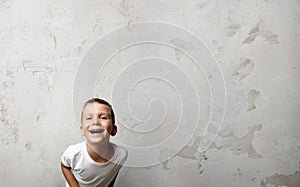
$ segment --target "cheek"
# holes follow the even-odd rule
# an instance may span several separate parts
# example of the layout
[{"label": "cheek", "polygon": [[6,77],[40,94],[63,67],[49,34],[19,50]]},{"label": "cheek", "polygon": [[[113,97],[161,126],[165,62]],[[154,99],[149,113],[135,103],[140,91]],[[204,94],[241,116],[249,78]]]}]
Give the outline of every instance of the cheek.
[{"label": "cheek", "polygon": [[106,130],[110,133],[112,130],[112,124],[110,122],[106,124]]},{"label": "cheek", "polygon": [[88,131],[88,127],[90,126],[87,125],[82,125],[81,127],[81,131],[82,133],[86,133]]},{"label": "cheek", "polygon": [[108,125],[107,127],[107,131],[110,132],[111,132],[112,127],[110,126],[112,125]]}]

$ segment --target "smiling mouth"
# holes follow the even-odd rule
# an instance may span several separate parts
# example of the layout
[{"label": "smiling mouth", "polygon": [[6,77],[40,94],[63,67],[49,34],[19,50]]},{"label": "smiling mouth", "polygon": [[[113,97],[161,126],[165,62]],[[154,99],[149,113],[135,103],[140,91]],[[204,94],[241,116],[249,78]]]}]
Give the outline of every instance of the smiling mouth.
[{"label": "smiling mouth", "polygon": [[92,134],[99,134],[105,131],[103,130],[105,129],[99,129],[95,130],[90,130],[89,132]]}]

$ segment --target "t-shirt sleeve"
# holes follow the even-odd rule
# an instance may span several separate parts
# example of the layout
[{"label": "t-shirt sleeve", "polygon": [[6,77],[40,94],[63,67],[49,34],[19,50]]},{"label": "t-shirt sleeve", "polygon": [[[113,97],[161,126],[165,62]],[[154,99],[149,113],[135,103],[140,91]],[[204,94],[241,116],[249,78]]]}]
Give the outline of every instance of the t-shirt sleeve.
[{"label": "t-shirt sleeve", "polygon": [[118,164],[123,165],[126,160],[127,160],[128,152],[125,148],[121,147],[119,147],[120,151],[119,149],[119,155],[120,163]]},{"label": "t-shirt sleeve", "polygon": [[127,159],[128,155],[128,152],[125,148],[124,150],[124,157],[122,165],[123,163],[124,165],[124,163]]},{"label": "t-shirt sleeve", "polygon": [[71,167],[72,163],[71,164],[72,158],[71,152],[70,147],[70,145],[64,152],[61,157],[61,162],[64,166],[69,167]]}]

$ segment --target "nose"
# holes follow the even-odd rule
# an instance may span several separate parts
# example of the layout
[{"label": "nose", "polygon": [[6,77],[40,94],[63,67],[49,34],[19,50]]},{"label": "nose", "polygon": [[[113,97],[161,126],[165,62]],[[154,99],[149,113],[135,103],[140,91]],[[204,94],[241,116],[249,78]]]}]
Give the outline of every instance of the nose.
[{"label": "nose", "polygon": [[101,121],[99,117],[95,117],[93,121],[93,125],[101,125]]}]

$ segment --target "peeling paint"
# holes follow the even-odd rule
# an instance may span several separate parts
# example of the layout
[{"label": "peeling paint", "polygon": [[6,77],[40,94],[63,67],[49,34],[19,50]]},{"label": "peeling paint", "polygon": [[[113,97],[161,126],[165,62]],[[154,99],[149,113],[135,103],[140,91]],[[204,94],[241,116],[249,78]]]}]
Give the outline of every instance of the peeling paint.
[{"label": "peeling paint", "polygon": [[279,44],[278,37],[278,35],[268,30],[265,30],[262,23],[258,23],[256,26],[251,29],[248,35],[250,35],[242,42],[245,43],[250,44],[254,42],[257,37],[259,36],[265,39],[265,41],[272,45]]},{"label": "peeling paint", "polygon": [[247,111],[255,110],[256,108],[256,107],[255,103],[256,99],[260,97],[260,91],[259,91],[255,89],[251,89],[248,93],[247,96],[248,106]]},{"label": "peeling paint", "polygon": [[23,61],[23,68],[25,72],[29,72],[33,74],[34,75],[41,73],[45,73],[54,72],[55,70],[55,68],[49,66],[33,65],[31,61]]},{"label": "peeling paint", "polygon": [[195,154],[197,151],[200,144],[201,138],[203,137],[196,137],[196,138],[192,145],[190,146],[184,146],[182,150],[175,155],[186,159],[196,159]]},{"label": "peeling paint", "polygon": [[247,58],[243,58],[245,59],[241,59],[241,63],[240,63],[238,68],[236,69],[232,75],[236,77],[240,80],[242,80],[249,76],[253,71],[254,69],[254,60]]},{"label": "peeling paint", "polygon": [[50,92],[53,88],[53,85],[55,81],[55,78],[57,71],[55,66],[43,65],[38,65],[34,64],[31,60],[24,60],[22,65],[23,69],[26,73],[30,73],[34,76],[38,77],[39,78],[38,80],[40,88],[46,93]]},{"label": "peeling paint", "polygon": [[262,156],[256,152],[253,146],[252,147],[252,142],[254,135],[255,131],[258,131],[262,129],[262,125],[255,125],[253,126],[248,128],[249,130],[247,134],[241,138],[237,137],[231,133],[228,135],[223,137],[229,138],[231,143],[231,148],[232,152],[236,155],[240,155],[246,153],[247,153],[248,157],[251,158],[257,159],[258,158],[262,158]]},{"label": "peeling paint", "polygon": [[276,173],[275,175],[268,177],[267,177],[261,181],[261,186],[263,187],[267,187],[271,185],[275,187],[279,187],[285,185],[289,187],[299,187],[300,185],[300,171],[297,171],[293,174],[288,175],[278,174]]},{"label": "peeling paint", "polygon": [[[195,156],[197,151],[200,144],[200,142],[202,137],[196,137],[195,140],[191,146],[185,146],[174,156],[177,156],[186,159],[197,160],[196,156]],[[164,149],[160,151],[159,159],[163,165],[163,169],[166,170],[168,170],[169,169],[168,164],[168,160],[171,159],[170,155],[174,155],[175,151],[168,149]],[[207,160],[207,158],[205,155],[205,153],[202,153],[201,158],[202,159]],[[168,159],[166,160],[166,158],[170,158]],[[164,159],[165,161],[163,161]]]}]

